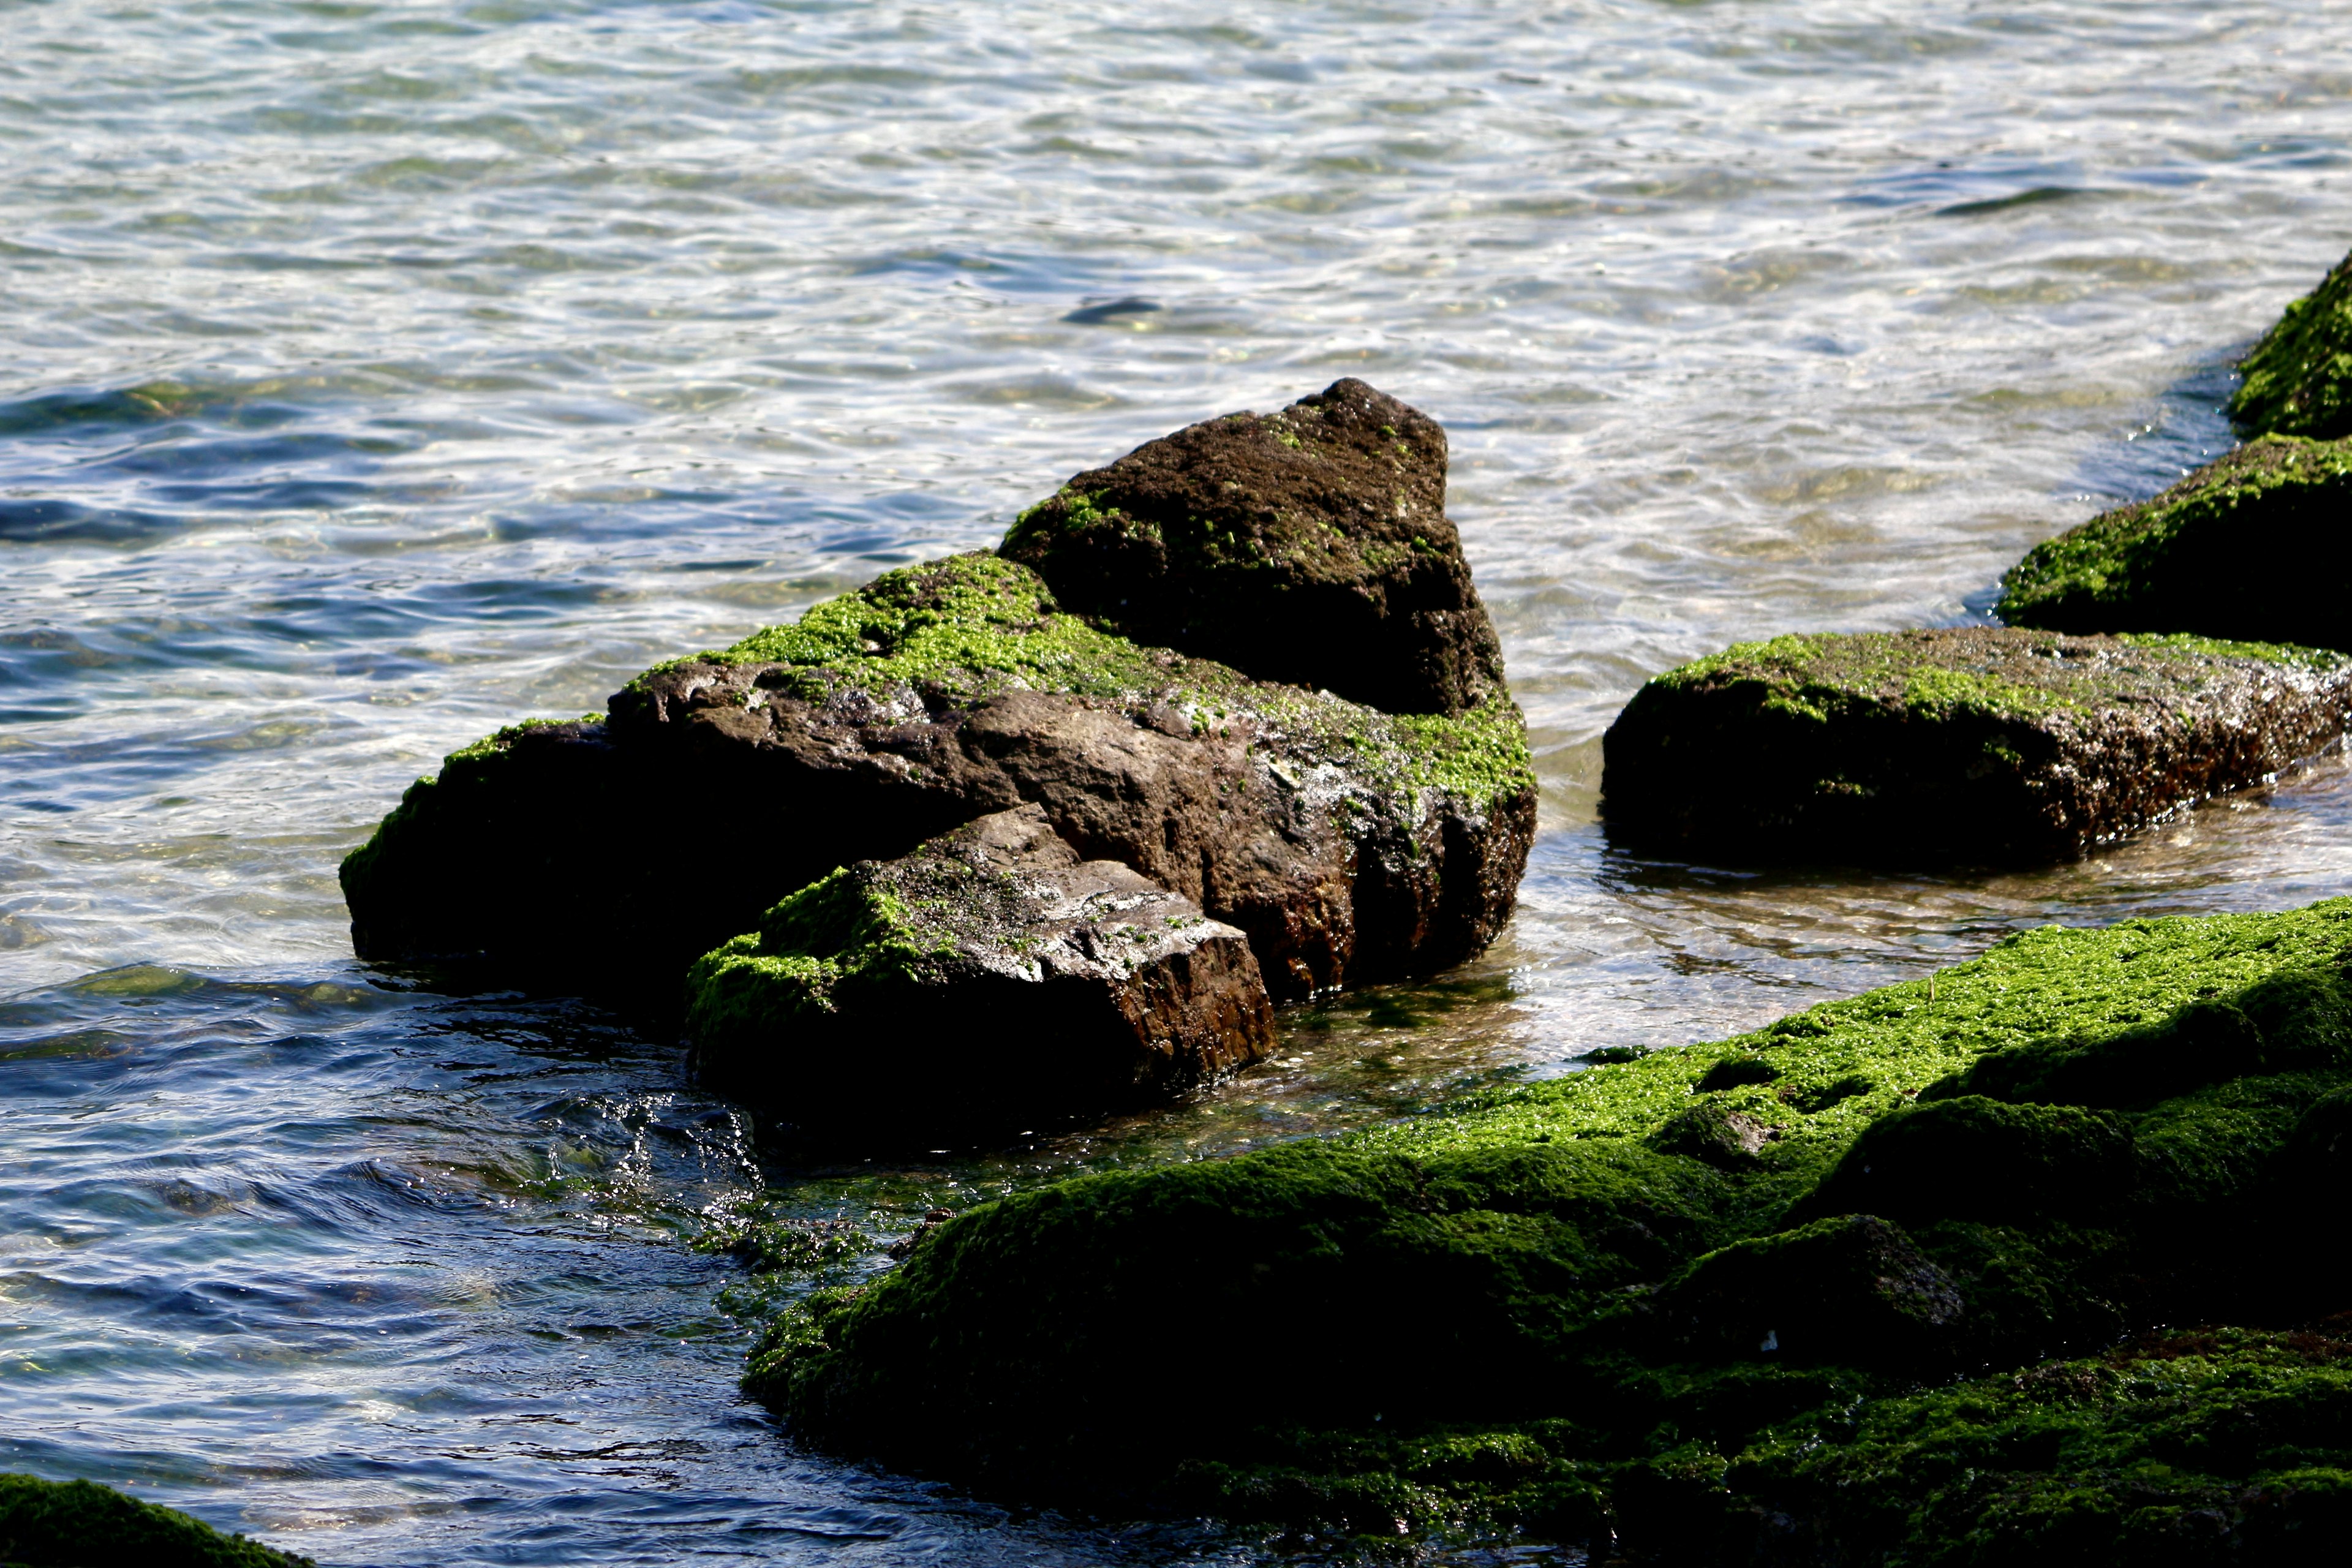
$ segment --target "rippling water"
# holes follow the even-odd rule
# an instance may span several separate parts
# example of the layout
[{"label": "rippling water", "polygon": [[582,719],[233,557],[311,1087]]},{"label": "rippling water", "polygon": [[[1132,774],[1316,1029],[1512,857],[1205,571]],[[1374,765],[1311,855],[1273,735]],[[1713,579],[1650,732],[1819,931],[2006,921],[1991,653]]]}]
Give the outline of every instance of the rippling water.
[{"label": "rippling water", "polygon": [[[771,1183],[785,1210],[898,1231],[923,1211],[1064,1169],[1214,1151],[1399,1111],[1466,1076],[1557,1069],[1597,1043],[1702,1038],[1969,952],[2015,925],[2291,902],[2352,889],[2352,772],[2331,761],[2074,868],[1989,879],[1741,874],[1624,858],[1593,826],[1599,732],[1646,673],[1754,634],[1965,620],[2026,544],[2220,450],[2231,354],[2347,247],[2352,10],[2342,4],[1370,3],[1036,5],[0,0],[0,1468],[100,1478],[337,1563],[1152,1563],[1247,1558],[1247,1542],[1026,1518],[796,1450],[732,1393],[754,1281],[690,1240]],[[1462,975],[1288,1017],[1288,1054],[1219,1097],[1000,1158],[808,1173],[770,1169],[731,1110],[681,1084],[677,1050],[576,1005],[423,992],[352,961],[332,870],[413,775],[504,720],[586,710],[646,662],[736,637],[894,565],[983,542],[1062,477],[1211,411],[1276,405],[1351,373],[1420,404],[1454,434],[1454,505],[1541,749],[1546,824],[1511,933]]]}]

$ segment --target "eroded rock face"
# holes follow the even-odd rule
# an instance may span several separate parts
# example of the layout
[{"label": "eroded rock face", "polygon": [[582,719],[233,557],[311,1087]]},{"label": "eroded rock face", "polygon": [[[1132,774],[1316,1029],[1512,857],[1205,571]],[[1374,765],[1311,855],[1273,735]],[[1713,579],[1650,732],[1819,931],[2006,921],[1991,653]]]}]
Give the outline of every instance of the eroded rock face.
[{"label": "eroded rock face", "polygon": [[1261,1056],[1273,1043],[1273,1010],[1245,934],[1115,860],[1083,860],[1034,803],[976,819],[893,861],[858,861],[784,899],[751,931],[702,958],[688,977],[688,1026],[702,1081],[828,1137],[866,1122],[909,1140],[1024,1128],[1050,1116],[1129,1108],[1215,1079]]},{"label": "eroded rock face", "polygon": [[1642,689],[1604,738],[1603,812],[1612,835],[1638,848],[1755,861],[1805,858],[1882,864],[2026,863],[2074,857],[2218,793],[2249,785],[2339,741],[2352,708],[2352,659],[2322,652],[2179,637],[2068,637],[2021,629],[1978,627],[1844,636],[1787,637],[1740,647],[1657,677]]},{"label": "eroded rock face", "polygon": [[1030,803],[1086,858],[1116,860],[1245,932],[1276,996],[1444,969],[1483,950],[1508,914],[1533,831],[1534,791],[1519,714],[1503,695],[1458,718],[1392,716],[1110,636],[1062,611],[1034,573],[983,552],[900,572],[724,651],[651,670],[613,699],[606,721],[522,727],[453,756],[437,780],[421,782],[343,869],[356,948],[372,960],[471,961],[502,973],[602,993],[629,984],[671,997],[695,958],[758,925],[776,900],[852,861],[892,859],[971,819]]},{"label": "eroded rock face", "polygon": [[1474,587],[1456,530],[1444,515],[1447,443],[1442,427],[1414,409],[1351,377],[1270,416],[1242,412],[1202,422],[1149,443],[1104,468],[1082,472],[1019,519],[1003,542],[1003,553],[1038,571],[1070,612],[1100,617],[1135,639],[1218,660],[1265,679],[1329,690],[1385,711],[1458,714],[1479,707],[1504,689],[1499,642]]},{"label": "eroded rock face", "polygon": [[2352,439],[2316,441],[2289,436],[2251,441],[2148,500],[2109,511],[2038,546],[2005,575],[1997,611],[2009,624],[2071,632],[2171,632],[2352,649]]}]

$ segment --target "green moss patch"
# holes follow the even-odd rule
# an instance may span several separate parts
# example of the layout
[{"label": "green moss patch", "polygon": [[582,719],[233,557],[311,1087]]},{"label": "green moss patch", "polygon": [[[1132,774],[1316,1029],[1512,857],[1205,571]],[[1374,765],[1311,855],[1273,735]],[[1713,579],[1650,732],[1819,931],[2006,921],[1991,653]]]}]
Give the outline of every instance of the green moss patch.
[{"label": "green moss patch", "polygon": [[[2029,722],[2060,712],[2090,717],[2121,701],[2187,698],[2196,686],[2193,660],[2202,656],[2251,658],[2298,668],[2340,664],[2333,656],[2300,647],[2183,636],[2139,636],[2118,639],[2126,648],[2145,650],[2146,659],[2066,657],[2066,650],[1988,635],[1889,632],[1882,633],[1789,635],[1741,645],[1664,672],[1648,683],[1662,694],[1706,689],[1742,690],[1763,710],[1819,723],[1862,711],[1896,711],[1936,721],[1972,717]],[[2168,654],[2184,656],[2182,668],[2166,669]]]},{"label": "green moss patch", "polygon": [[781,687],[811,702],[863,694],[887,703],[908,690],[935,700],[972,702],[1006,690],[1029,689],[1102,700],[1139,710],[1165,703],[1200,731],[1247,718],[1265,744],[1297,764],[1331,763],[1365,788],[1450,791],[1477,809],[1535,787],[1522,717],[1500,690],[1461,715],[1387,714],[1314,690],[1254,680],[1223,665],[1138,644],[1060,610],[1045,584],[1028,567],[987,552],[974,552],[886,574],[858,592],[814,606],[795,624],[761,630],[729,647],[695,656],[703,662],[782,665]]},{"label": "green moss patch", "polygon": [[14,1473],[0,1476],[0,1562],[23,1568],[312,1568],[311,1560],[262,1545],[239,1534],[226,1534],[186,1514],[133,1499],[84,1479],[61,1483]]},{"label": "green moss patch", "polygon": [[[2138,1396],[2117,1381],[2094,1409],[2063,1363],[2143,1324],[2203,1321],[2282,1326],[2325,1311],[2352,1287],[2336,1248],[2315,1245],[2299,1198],[2352,1127],[2352,900],[2284,913],[2139,921],[2100,931],[2032,930],[1934,977],[1818,1006],[1734,1040],[1646,1054],[1360,1134],[1205,1163],[1084,1178],[974,1208],[945,1225],[896,1272],[780,1324],[747,1383],[813,1436],[1007,1487],[1124,1506],[1199,1507],[1326,1533],[1517,1527],[1572,1538],[1610,1519],[1631,1548],[1714,1552],[1675,1533],[1731,1528],[1759,1507],[1810,1509],[1837,1540],[1912,1542],[1893,1514],[1847,1510],[1836,1479],[1928,1422],[2074,1424],[2003,1475],[2133,1475]],[[1763,1134],[1738,1161],[1678,1151],[1665,1131],[1695,1112],[1740,1118]],[[2174,1390],[2193,1404],[2274,1353],[2258,1334]],[[2227,1531],[2251,1531],[2270,1479],[2166,1460],[2237,1488]],[[1916,1542],[1967,1534],[1931,1508]],[[2323,1460],[2282,1448],[2276,1475]],[[1976,1416],[1968,1389],[2008,1389]]]},{"label": "green moss patch", "polygon": [[2314,440],[2286,434],[2252,440],[2152,499],[2102,514],[2036,547],[2005,574],[1996,613],[2011,625],[2072,632],[2176,632],[2343,646],[2343,612],[2330,610],[2328,600],[2338,599],[2344,514],[2352,499],[2352,442]]},{"label": "green moss patch", "polygon": [[2241,363],[2242,381],[2231,401],[2231,416],[2246,433],[2334,437],[2352,435],[2352,257],[2346,258],[2311,294],[2293,303]]}]

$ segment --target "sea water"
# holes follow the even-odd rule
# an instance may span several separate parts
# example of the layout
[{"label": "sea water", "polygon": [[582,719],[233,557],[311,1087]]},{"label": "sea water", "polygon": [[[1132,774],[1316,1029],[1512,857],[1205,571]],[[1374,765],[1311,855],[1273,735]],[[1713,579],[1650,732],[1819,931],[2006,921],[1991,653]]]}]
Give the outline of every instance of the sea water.
[{"label": "sea water", "polygon": [[[337,1563],[1249,1562],[1248,1537],[1032,1515],[799,1448],[733,1385],[758,1311],[807,1280],[753,1277],[707,1241],[745,1205],[900,1235],[923,1214],[1072,1170],[1203,1155],[1413,1111],[1466,1081],[1568,1071],[1595,1046],[1703,1040],[1964,957],[2020,926],[2289,904],[2352,890],[2352,775],[2328,759],[2068,867],[2002,876],[1769,875],[1630,858],[1597,826],[1601,732],[1646,675],[1740,638],[1981,619],[2000,570],[2031,543],[2221,451],[2232,356],[2352,244],[2352,12],[2342,4],[1561,1],[763,5],[746,0],[0,0],[0,1468],[94,1478]],[[730,1106],[686,1082],[677,1044],[562,998],[445,994],[353,961],[334,870],[414,777],[503,721],[585,712],[650,661],[733,639],[892,567],[982,544],[1067,475],[1213,412],[1272,408],[1351,374],[1437,416],[1453,438],[1452,503],[1537,743],[1543,824],[1512,928],[1463,972],[1287,1015],[1276,1059],[1192,1104],[1007,1150],[795,1171]],[[1276,1363],[1314,1325],[1265,1323],[1198,1350]],[[792,832],[749,803],[708,802],[699,831]]]}]

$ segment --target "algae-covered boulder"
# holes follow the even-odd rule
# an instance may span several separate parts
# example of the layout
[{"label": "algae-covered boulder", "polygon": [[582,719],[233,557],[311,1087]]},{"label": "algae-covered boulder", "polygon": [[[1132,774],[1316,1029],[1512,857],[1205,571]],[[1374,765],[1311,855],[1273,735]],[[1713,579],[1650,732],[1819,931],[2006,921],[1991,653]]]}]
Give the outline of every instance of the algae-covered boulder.
[{"label": "algae-covered boulder", "polygon": [[2251,441],[2148,500],[2111,510],[2039,545],[2006,574],[1996,611],[2009,625],[2070,632],[2177,632],[2352,649],[2352,440],[2317,441],[2279,435]]},{"label": "algae-covered boulder", "polygon": [[518,727],[452,756],[436,780],[421,781],[342,869],[357,951],[382,962],[471,962],[503,975],[603,993],[628,984],[672,999],[697,957],[755,928],[778,900],[848,863],[894,859],[963,822],[1031,803],[1084,858],[1116,860],[1246,933],[1274,995],[1436,971],[1479,952],[1508,916],[1533,830],[1534,784],[1519,712],[1503,692],[1461,716],[1392,715],[1110,635],[1066,612],[1029,569],[983,552],[901,571],[723,650],[656,668],[614,696],[604,720]]},{"label": "algae-covered boulder", "polygon": [[1033,804],[977,819],[892,862],[860,861],[785,898],[749,933],[704,956],[689,973],[688,1020],[699,1079],[711,1086],[837,1135],[847,1126],[876,1122],[902,1141],[1022,1127],[1055,1113],[1125,1108],[1208,1081],[1260,1057],[1273,1043],[1272,1009],[1245,935],[1116,861],[1083,861]]},{"label": "algae-covered boulder", "polygon": [[14,1568],[314,1568],[310,1559],[262,1545],[240,1534],[226,1534],[188,1515],[128,1497],[89,1481],[58,1482],[21,1474],[0,1474],[0,1563]]},{"label": "algae-covered boulder", "polygon": [[1444,514],[1447,443],[1442,427],[1416,410],[1350,377],[1275,414],[1234,413],[1159,437],[1104,468],[1084,471],[1020,517],[1001,546],[1005,556],[1035,568],[1068,611],[1098,618],[1135,639],[1222,661],[1263,679],[1322,689],[1387,711],[1457,714],[1479,708],[1504,689],[1499,641],[1474,587],[1456,529]]},{"label": "algae-covered boulder", "polygon": [[1656,677],[1642,688],[1604,737],[1603,815],[1612,835],[1643,850],[1751,860],[1809,858],[1875,863],[2027,863],[2075,857],[2213,795],[2252,784],[2338,741],[2352,706],[2352,658],[2312,650],[2178,637],[2079,637],[2008,628],[1969,627],[1889,633],[1786,637],[1738,647]]},{"label": "algae-covered boulder", "polygon": [[[2341,1380],[2330,1350],[2256,1333],[2352,1309],[2344,1205],[2310,1200],[2313,1175],[2335,1169],[2352,1082],[2352,900],[2284,913],[2134,921],[2104,931],[2032,930],[1939,975],[1815,1007],[1731,1042],[1669,1050],[1488,1095],[1419,1121],[1225,1160],[1076,1179],[974,1207],[940,1226],[896,1272],[786,1313],[761,1342],[746,1382],[809,1438],[1021,1494],[1106,1507],[1202,1510],[1339,1534],[1517,1528],[1663,1563],[2128,1561],[2143,1530],[2189,1530],[2210,1504],[2217,1551],[2268,1550],[2342,1516]],[[2244,1021],[2236,1049],[2202,1077],[2131,1087],[2133,1043],[2164,1055],[2167,1026],[2220,1006]],[[1697,1106],[1761,1122],[1773,1135],[1734,1162],[1661,1146],[1660,1131]],[[2183,1321],[2244,1327],[2092,1362],[2130,1334]],[[1265,1335],[1280,1357],[1197,1353],[1204,1324]],[[2044,1517],[2071,1486],[2091,1502],[2071,1523]],[[2076,1555],[1968,1556],[1983,1541]],[[2032,1093],[2052,1083],[2097,1101],[2050,1104]]]},{"label": "algae-covered boulder", "polygon": [[2241,363],[2242,380],[2230,405],[2232,419],[2248,434],[2282,434],[2330,437],[2352,435],[2352,256],[2347,256],[2311,294],[2293,303]]},{"label": "algae-covered boulder", "polygon": [[1740,1448],[1694,1442],[1622,1471],[1612,1492],[1621,1536],[1646,1545],[1649,1559],[1672,1563],[1917,1564],[1924,1568],[2080,1568],[2084,1563],[2189,1568],[2221,1563],[2309,1568],[2341,1563],[2352,1542],[2352,1342],[2336,1334],[2223,1329],[2145,1336],[2105,1354],[1811,1413],[1768,1430]]}]

